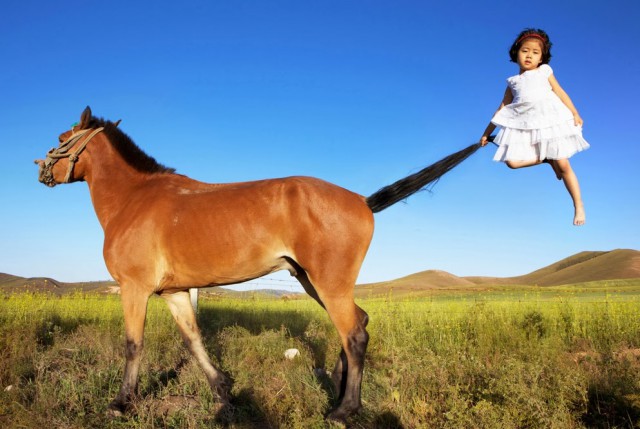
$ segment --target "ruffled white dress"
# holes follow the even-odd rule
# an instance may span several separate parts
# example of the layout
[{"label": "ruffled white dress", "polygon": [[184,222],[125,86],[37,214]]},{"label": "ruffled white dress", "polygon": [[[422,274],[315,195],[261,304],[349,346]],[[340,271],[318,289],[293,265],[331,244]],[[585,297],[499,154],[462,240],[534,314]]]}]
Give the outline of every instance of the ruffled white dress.
[{"label": "ruffled white dress", "polygon": [[548,79],[553,72],[549,65],[543,64],[536,69],[508,78],[507,83],[513,94],[513,101],[496,113],[491,122],[500,128],[494,142],[499,146],[493,160],[498,161],[520,161],[568,158],[590,146],[582,136],[582,127],[574,125],[573,114],[553,91]]}]

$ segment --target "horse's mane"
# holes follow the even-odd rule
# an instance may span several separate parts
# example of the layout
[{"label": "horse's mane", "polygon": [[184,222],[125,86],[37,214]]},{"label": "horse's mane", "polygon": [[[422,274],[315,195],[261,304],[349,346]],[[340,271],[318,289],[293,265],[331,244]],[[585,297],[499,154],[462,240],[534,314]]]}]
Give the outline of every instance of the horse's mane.
[{"label": "horse's mane", "polygon": [[147,154],[134,143],[132,139],[118,128],[116,124],[102,118],[92,117],[88,124],[88,128],[93,128],[104,127],[103,131],[112,145],[128,164],[137,170],[144,173],[174,173],[175,169],[167,167],[159,163],[152,157]]}]

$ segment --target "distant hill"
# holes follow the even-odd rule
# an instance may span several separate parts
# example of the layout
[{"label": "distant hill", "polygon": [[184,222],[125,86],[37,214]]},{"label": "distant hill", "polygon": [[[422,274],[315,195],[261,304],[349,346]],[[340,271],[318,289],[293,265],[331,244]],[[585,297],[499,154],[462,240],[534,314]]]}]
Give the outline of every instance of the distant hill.
[{"label": "distant hill", "polygon": [[19,277],[4,273],[0,273],[0,284],[7,282],[7,283],[14,280],[19,279],[21,278]]},{"label": "distant hill", "polygon": [[[610,251],[584,251],[527,274],[513,277],[483,277],[477,276],[459,277],[444,271],[428,270],[397,279],[378,283],[360,285],[356,286],[356,295],[361,296],[383,294],[392,289],[396,292],[444,291],[479,290],[492,286],[557,286],[607,280],[640,279],[640,251],[628,249],[618,249]],[[48,292],[56,294],[62,294],[80,290],[85,292],[116,293],[120,290],[114,281],[105,281],[70,283],[59,282],[54,279],[42,277],[26,278],[0,272],[0,293],[29,292]],[[233,290],[221,288],[204,288],[203,293],[213,295],[237,294]],[[283,295],[296,295],[289,292],[277,290],[262,290],[258,293],[279,297]]]},{"label": "distant hill", "polygon": [[428,270],[394,280],[377,283],[363,285],[359,285],[357,289],[372,288],[393,288],[397,290],[402,290],[407,291],[424,289],[426,287],[433,289],[456,289],[473,287],[477,285],[473,282],[464,278],[456,276],[447,272],[438,270]]},{"label": "distant hill", "polygon": [[110,289],[118,285],[113,281],[106,281],[84,282],[68,283],[60,282],[52,278],[40,277],[25,278],[4,273],[0,273],[0,292],[8,293],[27,292],[47,292],[59,295],[76,291],[93,292],[103,292],[107,293]]},{"label": "distant hill", "polygon": [[[119,285],[114,281],[102,281],[80,282],[69,283],[61,282],[51,278],[39,277],[26,278],[4,273],[0,273],[0,293],[15,293],[28,292],[32,293],[36,292],[49,293],[60,295],[79,291],[109,294],[119,294]],[[288,291],[267,289],[245,292],[236,291],[222,287],[216,287],[214,288],[205,288],[201,289],[202,296],[216,297],[223,296],[235,296],[239,297],[261,295],[278,298],[295,299],[298,294]]]},{"label": "distant hill", "polygon": [[459,277],[443,271],[430,270],[417,273],[391,281],[361,285],[357,286],[357,295],[364,296],[368,294],[381,294],[390,289],[399,292],[434,290],[467,290],[482,289],[489,286],[509,285],[532,286],[556,286],[607,280],[634,279],[640,279],[640,251],[628,249],[618,249],[610,251],[584,251],[537,270],[525,275],[513,277],[481,277],[477,276]]},{"label": "distant hill", "polygon": [[640,251],[628,249],[619,249],[610,251],[589,251],[581,252],[550,265],[522,276],[503,278],[481,277],[465,277],[476,284],[486,284],[491,283],[496,284],[513,284],[547,286],[552,286],[606,280],[640,278]]}]

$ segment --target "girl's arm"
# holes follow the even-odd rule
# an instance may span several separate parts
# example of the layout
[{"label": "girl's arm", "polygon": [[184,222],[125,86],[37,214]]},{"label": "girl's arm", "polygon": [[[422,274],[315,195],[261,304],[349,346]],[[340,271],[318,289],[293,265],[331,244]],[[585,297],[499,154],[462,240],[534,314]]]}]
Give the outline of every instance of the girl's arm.
[{"label": "girl's arm", "polygon": [[553,74],[549,75],[549,82],[553,91],[560,99],[569,109],[572,113],[574,117],[574,124],[577,126],[583,126],[583,121],[578,112],[567,93],[562,88]]},{"label": "girl's arm", "polygon": [[[503,99],[499,107],[496,111],[496,113],[502,109],[505,106],[509,104],[513,101],[513,95],[508,85],[504,94]],[[480,140],[480,145],[483,146],[487,145],[488,142],[487,139],[494,130],[495,130],[496,126],[490,122],[483,134]]]}]

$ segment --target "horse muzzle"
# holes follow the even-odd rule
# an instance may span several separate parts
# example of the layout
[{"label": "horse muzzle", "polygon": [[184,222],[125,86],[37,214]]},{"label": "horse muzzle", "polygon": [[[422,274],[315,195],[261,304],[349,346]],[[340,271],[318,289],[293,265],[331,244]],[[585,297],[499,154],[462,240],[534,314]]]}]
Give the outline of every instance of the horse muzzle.
[{"label": "horse muzzle", "polygon": [[[52,148],[47,154],[45,160],[35,160],[34,162],[39,165],[39,181],[49,187],[53,187],[60,183],[70,183],[72,180],[73,171],[75,163],[79,160],[79,156],[83,152],[90,140],[105,128],[101,127],[93,130],[88,129],[82,130],[71,135],[67,140],[63,142],[56,148]],[[67,174],[62,181],[56,181],[53,175],[53,167],[59,160],[66,158],[68,161]],[[91,132],[78,146],[73,153],[70,151],[90,130]]]},{"label": "horse muzzle", "polygon": [[49,187],[53,187],[58,184],[54,179],[52,171],[53,163],[48,163],[44,160],[36,160],[33,162],[39,166],[38,179],[39,181]]}]

